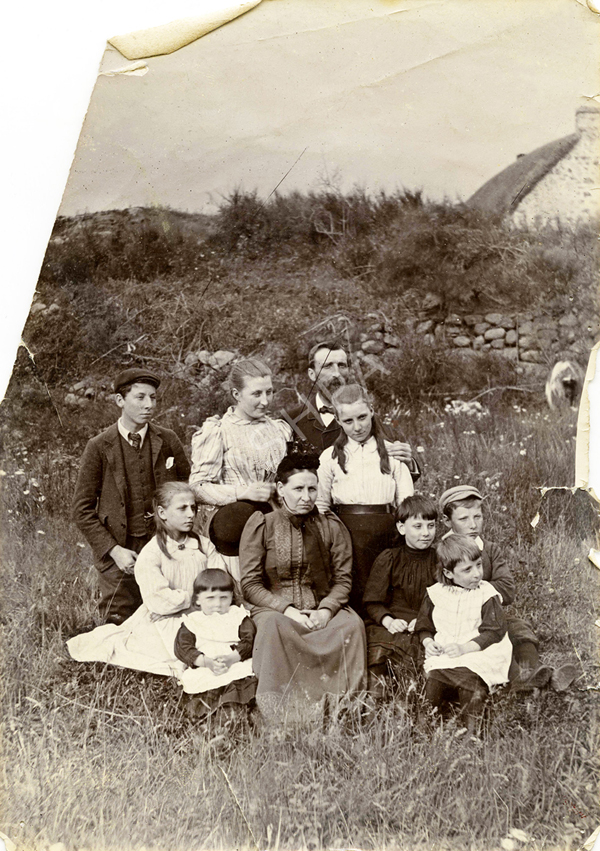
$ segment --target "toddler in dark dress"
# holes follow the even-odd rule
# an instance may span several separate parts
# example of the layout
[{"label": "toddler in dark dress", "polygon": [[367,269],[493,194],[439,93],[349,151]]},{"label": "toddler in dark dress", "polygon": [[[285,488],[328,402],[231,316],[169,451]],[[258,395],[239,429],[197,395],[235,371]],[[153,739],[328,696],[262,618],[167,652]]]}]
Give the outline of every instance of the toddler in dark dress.
[{"label": "toddler in dark dress", "polygon": [[400,546],[385,550],[375,560],[366,585],[363,601],[368,617],[366,628],[368,647],[368,666],[370,683],[374,692],[378,691],[378,675],[385,674],[388,670],[417,672],[422,651],[414,633],[416,619],[428,586],[435,584],[437,558],[433,545],[438,514],[435,500],[417,494],[403,499],[396,511],[397,530],[404,539]]}]

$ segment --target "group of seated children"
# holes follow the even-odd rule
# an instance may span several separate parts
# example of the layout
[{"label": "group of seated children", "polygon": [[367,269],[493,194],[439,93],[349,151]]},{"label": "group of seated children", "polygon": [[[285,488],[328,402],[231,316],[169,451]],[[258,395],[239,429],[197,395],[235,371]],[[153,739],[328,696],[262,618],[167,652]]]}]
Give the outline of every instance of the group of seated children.
[{"label": "group of seated children", "polygon": [[[438,504],[450,529],[434,548],[438,508],[433,499],[416,494],[403,500],[396,514],[398,532],[403,540],[398,547],[383,551],[374,562],[364,593],[370,689],[376,694],[387,671],[415,673],[422,665],[426,676],[425,695],[431,706],[440,707],[448,700],[458,700],[461,712],[471,730],[476,725],[487,695],[500,685],[508,683],[513,691],[528,691],[550,685],[557,691],[565,690],[579,673],[570,663],[557,669],[539,663],[538,641],[529,624],[513,614],[506,616],[502,608],[514,602],[514,580],[499,546],[482,539],[482,494],[472,486],[459,485],[444,492]],[[175,639],[175,655],[186,667],[181,679],[185,692],[196,697],[195,715],[209,714],[216,707],[251,703],[257,688],[251,659],[256,626],[242,605],[234,605],[234,584],[231,576],[221,569],[205,569],[195,578],[192,609],[186,613]],[[163,507],[157,506],[159,520],[165,514],[164,533],[176,541],[186,533]]]},{"label": "group of seated children", "polygon": [[511,691],[529,691],[549,685],[559,692],[565,690],[579,674],[577,668],[569,663],[556,669],[539,663],[538,641],[529,624],[517,615],[505,615],[503,607],[513,603],[515,590],[513,577],[498,545],[482,539],[483,518],[481,493],[473,486],[459,485],[443,492],[438,505],[450,528],[438,545],[433,547],[439,510],[432,499],[418,495],[405,498],[396,514],[398,532],[404,538],[402,546],[384,551],[375,561],[366,586],[363,600],[367,613],[368,666],[371,688],[377,692],[379,676],[391,668],[398,672],[418,666],[423,655],[426,678],[425,696],[433,706],[439,707],[448,699],[458,699],[463,714],[471,727],[480,713],[486,696],[498,686],[510,682]]}]

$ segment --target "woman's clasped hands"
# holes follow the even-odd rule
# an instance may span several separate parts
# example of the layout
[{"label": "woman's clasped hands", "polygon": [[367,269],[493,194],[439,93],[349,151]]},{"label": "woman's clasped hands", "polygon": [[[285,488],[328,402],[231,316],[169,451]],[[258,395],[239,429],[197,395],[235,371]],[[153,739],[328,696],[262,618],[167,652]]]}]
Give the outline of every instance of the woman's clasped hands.
[{"label": "woman's clasped hands", "polygon": [[299,610],[292,606],[288,606],[283,614],[289,618],[304,626],[311,631],[325,628],[331,619],[332,615],[331,611],[326,608],[304,611]]},{"label": "woman's clasped hands", "polygon": [[390,634],[396,634],[406,632],[413,634],[416,623],[416,618],[409,622],[400,618],[393,618],[389,615],[382,618],[381,625],[385,627]]}]

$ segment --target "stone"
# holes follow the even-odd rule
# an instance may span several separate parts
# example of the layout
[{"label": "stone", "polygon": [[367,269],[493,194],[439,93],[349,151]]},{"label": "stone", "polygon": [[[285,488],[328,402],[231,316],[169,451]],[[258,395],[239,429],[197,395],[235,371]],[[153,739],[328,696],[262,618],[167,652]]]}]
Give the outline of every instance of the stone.
[{"label": "stone", "polygon": [[463,321],[458,314],[449,314],[445,319],[445,325],[454,325],[461,326]]},{"label": "stone", "polygon": [[397,348],[401,347],[402,343],[399,337],[391,334],[385,334],[383,338],[384,344],[389,347]]},{"label": "stone", "polygon": [[516,330],[511,329],[506,332],[505,342],[509,346],[515,346],[517,341],[518,337]]},{"label": "stone", "polygon": [[445,337],[445,333],[444,326],[441,324],[437,324],[439,325],[436,325],[433,332],[435,337],[435,338],[439,340],[444,338]]},{"label": "stone", "polygon": [[80,381],[73,385],[73,391],[77,393],[78,392],[85,389],[87,385],[87,381]]},{"label": "stone", "polygon": [[85,389],[84,393],[84,397],[88,399],[92,399],[96,396],[94,388],[90,387],[89,387]]},{"label": "stone", "polygon": [[525,321],[519,325],[518,330],[520,336],[529,336],[533,334],[534,330],[533,323],[529,321]]},{"label": "stone", "polygon": [[443,300],[440,296],[435,293],[430,292],[426,294],[422,304],[422,309],[426,311],[432,310],[438,308],[443,304]]},{"label": "stone", "polygon": [[484,352],[489,352],[491,349],[491,344],[487,343],[484,343],[481,348],[481,351]]},{"label": "stone", "polygon": [[230,363],[235,357],[234,353],[229,351],[219,350],[213,354],[211,360],[210,365],[215,368],[220,369],[224,367]]},{"label": "stone", "polygon": [[558,324],[562,327],[567,328],[575,328],[578,324],[578,319],[572,312],[561,317]]},{"label": "stone", "polygon": [[384,351],[385,347],[383,340],[375,339],[369,339],[362,343],[362,351],[366,354],[379,354]]},{"label": "stone", "polygon": [[549,318],[542,317],[535,320],[534,325],[535,329],[539,331],[543,329],[550,329],[554,330],[556,325],[555,321]]},{"label": "stone", "polygon": [[483,322],[483,316],[478,314],[468,315],[463,317],[463,321],[468,327],[472,327]]},{"label": "stone", "polygon": [[32,316],[40,312],[46,310],[46,305],[41,302],[37,302],[32,305],[30,312]]},{"label": "stone", "polygon": [[426,344],[431,346],[435,345],[435,337],[434,335],[429,333],[424,336],[423,341]]},{"label": "stone", "polygon": [[519,336],[519,345],[522,350],[530,349],[534,347],[536,341],[533,336]]},{"label": "stone", "polygon": [[541,352],[537,350],[528,350],[526,351],[522,351],[520,355],[520,360],[527,363],[534,363],[538,364],[541,362],[542,358]]},{"label": "stone", "polygon": [[503,349],[505,344],[504,343],[504,339],[500,338],[496,338],[491,341],[491,347],[494,349]]},{"label": "stone", "polygon": [[473,349],[477,350],[481,349],[485,342],[485,338],[481,335],[478,335],[473,341]]},{"label": "stone", "polygon": [[446,323],[443,327],[447,335],[451,337],[454,337],[462,333],[462,329],[454,325],[446,325]]},{"label": "stone", "polygon": [[504,328],[507,330],[514,329],[516,324],[514,319],[508,316],[503,316],[501,320],[498,324],[499,326]]},{"label": "stone", "polygon": [[459,335],[454,337],[453,342],[455,346],[461,348],[470,347],[471,343],[471,339],[465,336]]},{"label": "stone", "polygon": [[379,330],[375,330],[368,333],[368,338],[370,339],[383,340],[384,336],[383,332]]},{"label": "stone", "polygon": [[191,366],[199,362],[198,353],[194,352],[190,352],[185,356],[184,362],[187,366]]},{"label": "stone", "polygon": [[60,312],[60,306],[56,303],[54,303],[50,305],[50,306],[47,310],[48,314],[54,314],[58,312]]},{"label": "stone", "polygon": [[504,347],[499,353],[503,355],[506,359],[511,360],[517,362],[518,358],[518,353],[516,347],[508,348],[510,347]]},{"label": "stone", "polygon": [[575,331],[573,330],[569,330],[566,336],[567,342],[572,342],[577,339],[576,338],[577,336]]},{"label": "stone", "polygon": [[476,324],[473,329],[476,335],[482,335],[489,329],[490,325],[486,322],[482,322]]},{"label": "stone", "polygon": [[71,406],[77,406],[79,401],[79,397],[72,393],[67,393],[64,399],[64,404]]},{"label": "stone", "polygon": [[206,350],[201,350],[197,352],[198,361],[204,365],[210,365],[211,358],[212,356],[210,352]]},{"label": "stone", "polygon": [[503,318],[503,315],[498,313],[490,313],[485,316],[485,321],[492,325],[499,325]]},{"label": "stone", "polygon": [[383,331],[383,327],[382,323],[379,321],[377,322],[372,324],[368,326],[367,331],[373,336],[374,332],[381,332]]},{"label": "stone", "polygon": [[434,324],[433,320],[427,320],[418,324],[416,329],[416,333],[421,334],[426,334],[430,332],[433,328]]},{"label": "stone", "polygon": [[490,328],[484,332],[484,336],[485,340],[489,342],[490,341],[504,338],[506,333],[505,329],[498,327]]}]

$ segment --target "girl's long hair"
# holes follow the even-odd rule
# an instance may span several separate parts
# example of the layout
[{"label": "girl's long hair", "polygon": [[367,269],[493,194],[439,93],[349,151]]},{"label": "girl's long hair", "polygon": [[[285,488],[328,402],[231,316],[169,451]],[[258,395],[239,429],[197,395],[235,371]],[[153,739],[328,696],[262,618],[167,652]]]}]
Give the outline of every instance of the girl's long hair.
[{"label": "girl's long hair", "polygon": [[[336,412],[336,416],[339,422],[339,406],[343,404],[352,404],[362,401],[372,408],[371,400],[366,390],[360,384],[350,384],[340,388],[332,395],[332,402]],[[372,417],[371,434],[376,440],[377,448],[380,458],[380,472],[385,475],[391,473],[391,467],[388,453],[385,445],[383,429],[376,416]],[[346,466],[345,447],[348,441],[348,436],[343,429],[333,445],[333,457],[338,463],[342,471],[346,473]]]},{"label": "girl's long hair", "polygon": [[[190,486],[185,482],[173,481],[163,483],[157,488],[153,500],[153,507],[157,542],[160,550],[168,559],[172,558],[168,551],[167,546],[168,531],[164,520],[159,516],[158,507],[167,508],[176,495],[186,493],[191,493],[195,497],[194,493]],[[198,537],[199,549],[203,552],[201,540]],[[197,537],[193,532],[190,537]]]}]

